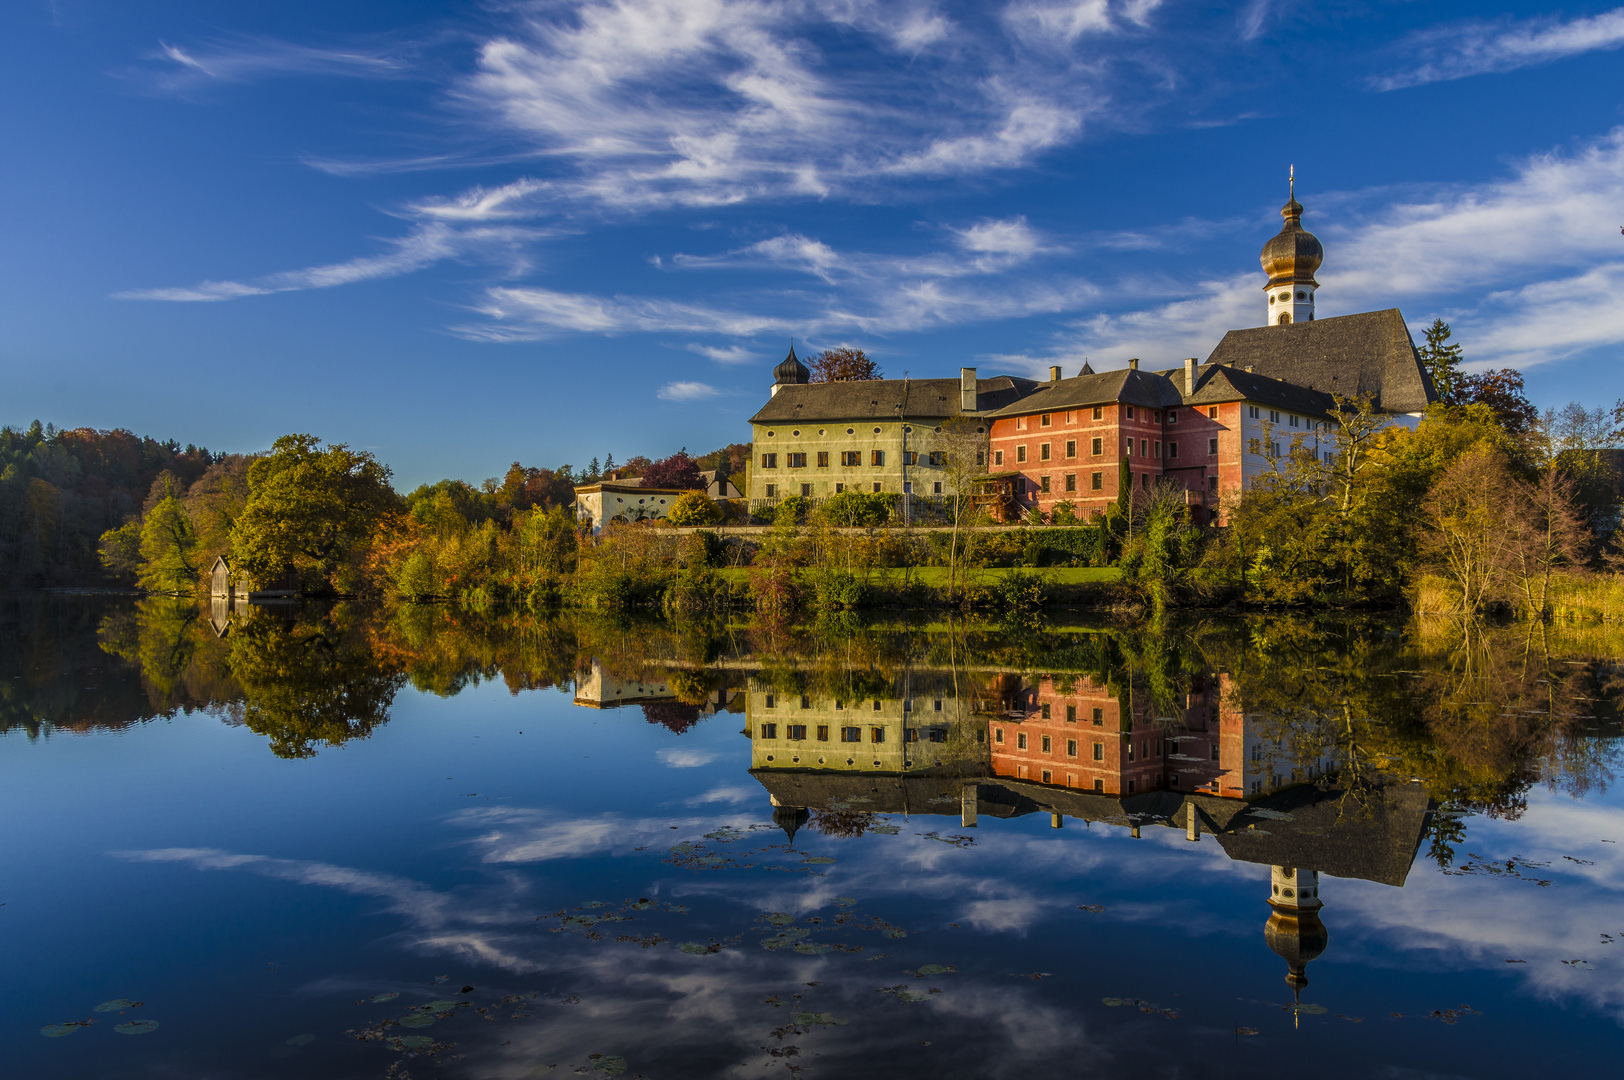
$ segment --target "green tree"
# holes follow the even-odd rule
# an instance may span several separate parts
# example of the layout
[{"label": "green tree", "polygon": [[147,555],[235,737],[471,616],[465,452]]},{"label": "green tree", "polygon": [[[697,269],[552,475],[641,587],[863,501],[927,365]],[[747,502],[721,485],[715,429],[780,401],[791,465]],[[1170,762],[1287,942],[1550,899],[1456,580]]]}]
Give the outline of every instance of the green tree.
[{"label": "green tree", "polygon": [[257,583],[267,582],[293,570],[320,588],[332,589],[339,569],[356,558],[384,517],[401,509],[401,501],[390,485],[391,471],[368,452],[351,450],[345,443],[323,447],[314,435],[294,434],[277,439],[268,455],[255,461],[248,474],[249,498],[231,533],[234,562]]},{"label": "green tree", "polygon": [[196,530],[185,508],[174,495],[170,494],[161,499],[147,514],[141,525],[140,540],[140,564],[136,580],[137,586],[149,592],[190,594],[198,588],[202,568],[198,565],[197,554],[198,542]]},{"label": "green tree", "polygon": [[1441,402],[1452,405],[1465,404],[1465,375],[1460,370],[1463,354],[1462,346],[1449,340],[1452,334],[1451,326],[1437,317],[1425,333],[1426,344],[1417,350]]},{"label": "green tree", "polygon": [[99,541],[98,554],[103,566],[114,579],[124,583],[133,583],[140,568],[141,522],[133,520],[103,533]]},{"label": "green tree", "polygon": [[713,524],[720,520],[721,514],[720,510],[704,491],[688,490],[674,500],[667,515],[668,519],[674,526],[700,526]]}]

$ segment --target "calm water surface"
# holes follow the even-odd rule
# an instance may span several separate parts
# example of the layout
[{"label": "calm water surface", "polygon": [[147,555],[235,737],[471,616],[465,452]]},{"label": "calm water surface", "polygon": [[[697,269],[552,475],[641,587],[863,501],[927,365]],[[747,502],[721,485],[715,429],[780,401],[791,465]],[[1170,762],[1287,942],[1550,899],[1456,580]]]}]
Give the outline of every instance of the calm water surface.
[{"label": "calm water surface", "polygon": [[1255,1076],[1280,1069],[1329,1077],[1613,1075],[1624,1048],[1624,810],[1617,795],[1619,646],[1610,640],[1376,623],[1254,622],[1180,625],[683,627],[327,608],[235,613],[168,603],[11,599],[0,614],[0,955],[4,955],[4,1074],[28,1078],[710,1076]]}]

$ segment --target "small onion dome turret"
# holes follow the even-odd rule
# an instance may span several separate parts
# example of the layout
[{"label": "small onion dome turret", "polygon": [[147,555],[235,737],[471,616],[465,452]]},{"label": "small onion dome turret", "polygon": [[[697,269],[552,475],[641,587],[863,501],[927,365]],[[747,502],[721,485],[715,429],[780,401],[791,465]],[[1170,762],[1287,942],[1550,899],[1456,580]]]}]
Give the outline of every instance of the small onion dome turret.
[{"label": "small onion dome turret", "polygon": [[1260,259],[1263,270],[1269,275],[1268,287],[1289,284],[1306,284],[1318,286],[1313,276],[1324,260],[1323,246],[1316,237],[1302,228],[1300,219],[1304,208],[1292,197],[1280,212],[1285,222],[1281,231],[1263,246]]},{"label": "small onion dome turret", "polygon": [[805,384],[810,381],[811,371],[800,361],[791,345],[788,355],[774,368],[774,380],[776,385],[797,384]]},{"label": "small onion dome turret", "polygon": [[1317,909],[1292,909],[1281,906],[1274,908],[1265,928],[1265,939],[1270,949],[1287,961],[1288,971],[1285,981],[1298,993],[1308,985],[1306,965],[1322,954],[1328,945],[1328,931],[1321,920]]}]

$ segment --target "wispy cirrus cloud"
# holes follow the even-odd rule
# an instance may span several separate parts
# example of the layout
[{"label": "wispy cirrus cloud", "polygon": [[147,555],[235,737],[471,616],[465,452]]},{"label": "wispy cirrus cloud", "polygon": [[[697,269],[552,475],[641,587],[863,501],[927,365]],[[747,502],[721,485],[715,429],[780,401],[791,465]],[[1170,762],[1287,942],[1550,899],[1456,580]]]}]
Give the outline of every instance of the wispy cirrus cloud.
[{"label": "wispy cirrus cloud", "polygon": [[316,46],[263,37],[234,36],[196,44],[177,44],[163,41],[145,57],[154,66],[126,69],[116,73],[127,80],[143,84],[154,92],[183,94],[206,86],[242,82],[270,75],[400,78],[413,72],[413,50],[398,43],[373,42],[346,46]]},{"label": "wispy cirrus cloud", "polygon": [[487,262],[503,257],[514,273],[527,266],[520,243],[539,235],[536,231],[495,227],[455,229],[441,223],[431,222],[417,226],[404,236],[383,241],[394,249],[379,255],[361,257],[338,263],[272,274],[241,281],[206,281],[192,286],[139,289],[114,293],[116,299],[186,302],[213,302],[296,291],[326,288],[410,274],[442,261],[477,255]]},{"label": "wispy cirrus cloud", "polygon": [[1596,15],[1563,21],[1555,16],[1522,21],[1510,20],[1480,21],[1431,29],[1411,37],[1400,47],[1414,55],[1416,63],[1400,71],[1372,77],[1369,84],[1376,90],[1387,91],[1484,74],[1505,72],[1595,51],[1616,49],[1624,45],[1624,7]]}]

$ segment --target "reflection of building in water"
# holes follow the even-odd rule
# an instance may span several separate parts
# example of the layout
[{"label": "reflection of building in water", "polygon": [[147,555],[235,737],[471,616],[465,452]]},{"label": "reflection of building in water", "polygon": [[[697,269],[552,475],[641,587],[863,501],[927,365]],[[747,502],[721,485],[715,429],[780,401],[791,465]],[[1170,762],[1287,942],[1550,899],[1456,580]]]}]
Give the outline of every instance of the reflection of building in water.
[{"label": "reflection of building in water", "polygon": [[615,708],[627,705],[661,702],[675,700],[676,695],[663,678],[664,672],[644,672],[644,678],[634,679],[619,678],[607,672],[595,657],[587,667],[581,668],[576,677],[574,703],[579,706],[595,708]]},{"label": "reflection of building in water", "polygon": [[[764,684],[752,683],[748,695],[753,774],[768,792],[775,821],[793,838],[814,811],[958,816],[960,827],[976,827],[980,816],[1006,819],[1044,813],[1056,829],[1068,819],[1128,828],[1137,839],[1143,827],[1178,827],[1194,842],[1210,833],[1232,860],[1270,867],[1266,944],[1287,962],[1287,981],[1298,993],[1308,984],[1307,966],[1327,949],[1328,934],[1321,918],[1321,874],[1403,887],[1432,806],[1420,783],[1380,783],[1357,800],[1330,776],[1320,786],[1299,782],[1324,771],[1328,759],[1295,754],[1288,736],[1225,706],[1221,680],[1196,681],[1180,717],[1156,718],[1150,709],[1079,677],[1068,686],[1049,678],[1011,693],[988,692],[997,715],[974,719],[969,699],[942,698],[942,711],[915,685],[906,699],[852,702],[782,696]],[[964,749],[939,759],[900,749],[920,745],[902,733],[937,715],[948,716],[946,745]],[[838,743],[839,727],[861,728],[862,742]],[[1296,777],[1278,761],[1289,755],[1298,761]],[[820,742],[815,735],[823,725],[833,738]],[[993,733],[985,744],[975,739],[979,732]]]},{"label": "reflection of building in water", "polygon": [[1237,709],[1225,676],[1197,676],[1171,715],[1159,715],[1150,694],[1130,687],[1114,688],[1085,677],[1045,676],[1013,695],[989,725],[993,775],[1112,795],[1129,795],[1158,790],[1176,790],[1232,798],[1255,798],[1320,777],[1332,767],[1327,755],[1299,760],[1287,740]]},{"label": "reflection of building in water", "polygon": [[901,773],[943,769],[960,770],[967,761],[985,761],[985,724],[974,716],[974,699],[956,696],[950,681],[909,676],[904,678],[900,691],[887,689],[885,697],[844,698],[793,689],[788,693],[759,678],[750,679],[746,694],[747,731],[752,743],[752,768],[802,768],[850,772]]}]

